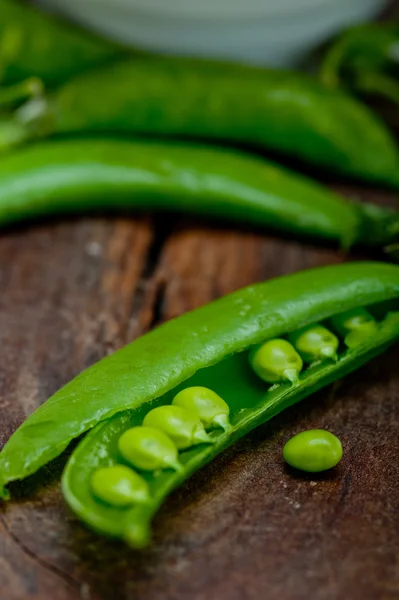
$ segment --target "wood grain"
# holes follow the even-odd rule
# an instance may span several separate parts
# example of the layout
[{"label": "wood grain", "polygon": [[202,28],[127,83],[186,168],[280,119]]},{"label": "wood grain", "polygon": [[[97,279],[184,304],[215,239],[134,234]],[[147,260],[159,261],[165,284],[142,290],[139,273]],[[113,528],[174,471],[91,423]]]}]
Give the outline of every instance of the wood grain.
[{"label": "wood grain", "polygon": [[[325,390],[252,433],[194,477],[168,500],[155,521],[154,542],[148,550],[137,554],[114,542],[109,542],[88,531],[74,517],[61,499],[58,481],[65,458],[53,464],[22,488],[19,500],[2,508],[0,515],[0,588],[5,599],[162,599],[205,598],[302,600],[310,597],[324,600],[397,599],[399,592],[399,504],[398,483],[399,395],[398,351],[394,349],[342,383]],[[1,305],[1,439],[2,444],[28,414],[74,374],[152,326],[249,283],[312,266],[343,261],[346,257],[331,249],[183,219],[171,221],[146,217],[134,219],[90,219],[48,224],[7,233],[0,238]],[[341,437],[346,453],[340,468],[326,477],[300,478],[282,465],[281,448],[290,435],[309,427],[326,427]]]},{"label": "wood grain", "polygon": [[[0,600],[259,600],[394,600],[399,598],[399,351],[396,347],[355,374],[308,399],[258,429],[214,461],[170,497],[155,520],[153,545],[143,552],[129,551],[121,544],[100,538],[80,524],[64,503],[58,486],[65,455],[19,488],[17,501],[0,508]],[[370,257],[358,250],[350,258],[333,249],[193,219],[144,216],[133,218],[99,218],[54,222],[11,230],[0,235],[0,448],[29,413],[78,372],[155,325],[245,285],[312,266]],[[301,477],[284,466],[280,452],[287,438],[309,427],[327,428],[339,436],[344,446],[344,459],[338,468],[325,476]],[[347,195],[391,205],[395,195],[378,190],[335,182],[335,187]]]}]

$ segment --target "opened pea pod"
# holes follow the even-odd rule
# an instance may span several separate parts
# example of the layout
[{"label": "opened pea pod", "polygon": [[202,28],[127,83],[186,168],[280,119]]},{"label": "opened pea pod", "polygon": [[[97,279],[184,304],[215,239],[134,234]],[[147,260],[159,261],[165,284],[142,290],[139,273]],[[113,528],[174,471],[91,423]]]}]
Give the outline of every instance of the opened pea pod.
[{"label": "opened pea pod", "polygon": [[[364,262],[313,269],[248,287],[186,314],[159,327],[81,373],[30,416],[12,436],[0,454],[0,492],[4,500],[8,495],[7,484],[25,478],[60,454],[73,439],[92,429],[73,452],[64,472],[62,486],[65,499],[82,520],[99,532],[125,540],[137,548],[149,542],[151,518],[166,496],[185,479],[250,430],[317,390],[359,367],[399,339],[399,268],[390,264]],[[364,332],[348,346],[345,340],[359,329]],[[327,346],[336,352],[322,352]]]},{"label": "opened pea pod", "polygon": [[251,223],[304,236],[334,241],[346,248],[357,242],[377,247],[394,244],[399,234],[399,213],[370,204],[352,202],[309,179],[302,177],[272,163],[237,152],[190,144],[149,141],[97,140],[82,139],[48,142],[21,149],[12,155],[3,157],[0,164],[0,226],[45,215],[83,213],[106,209],[110,211],[138,209],[183,211]]}]

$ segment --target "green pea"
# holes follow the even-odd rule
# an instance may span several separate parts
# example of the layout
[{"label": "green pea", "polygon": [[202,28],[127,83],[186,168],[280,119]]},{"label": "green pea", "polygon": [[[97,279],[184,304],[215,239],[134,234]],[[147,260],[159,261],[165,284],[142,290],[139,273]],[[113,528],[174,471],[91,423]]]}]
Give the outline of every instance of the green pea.
[{"label": "green pea", "polygon": [[91,480],[91,487],[94,495],[100,500],[110,505],[117,507],[123,507],[128,506],[134,503],[145,502],[149,499],[149,488],[147,483],[143,478],[128,467],[121,465],[117,465],[97,469],[94,473]]},{"label": "green pea", "polygon": [[332,319],[332,324],[338,333],[345,336],[345,344],[350,348],[360,344],[376,334],[378,330],[378,324],[372,315],[365,308],[357,308],[335,316]]},{"label": "green pea", "polygon": [[172,439],[178,449],[185,449],[200,443],[211,443],[211,440],[205,430],[203,425],[197,415],[193,412],[178,406],[165,405],[155,408],[148,413],[144,419],[143,426],[150,427],[163,431],[168,437]]},{"label": "green pea", "polygon": [[208,388],[199,386],[194,386],[183,389],[179,392],[172,401],[172,405],[179,406],[187,409],[197,414],[207,430],[216,427],[220,427],[227,431],[230,429],[229,416],[230,412],[230,408],[226,402],[217,394],[212,390]]},{"label": "green pea", "polygon": [[308,430],[300,433],[290,439],[285,445],[283,451],[283,455],[286,462],[293,467],[308,472],[319,472],[330,469],[338,464],[342,457],[343,452],[341,443],[339,439],[328,431],[322,430]]},{"label": "green pea", "polygon": [[316,361],[328,359],[337,360],[337,352],[339,345],[339,339],[327,329],[319,324],[315,324],[303,328],[290,334],[288,338],[305,361],[309,363]]},{"label": "green pea", "polygon": [[335,329],[340,333],[344,335],[353,331],[366,327],[375,331],[377,327],[377,324],[373,316],[364,308],[358,308],[339,314],[332,318],[332,322]]},{"label": "green pea", "polygon": [[303,367],[303,363],[301,358],[292,345],[284,339],[273,339],[266,342],[258,348],[252,351],[249,356],[251,366],[260,378],[269,383],[280,383],[289,381],[293,383],[297,382],[299,373]]},{"label": "green pea", "polygon": [[183,468],[179,462],[177,448],[173,441],[163,432],[157,429],[139,426],[125,431],[119,439],[118,446],[121,456],[128,462],[137,468],[146,471],[153,471],[158,469],[171,468],[177,471]]}]

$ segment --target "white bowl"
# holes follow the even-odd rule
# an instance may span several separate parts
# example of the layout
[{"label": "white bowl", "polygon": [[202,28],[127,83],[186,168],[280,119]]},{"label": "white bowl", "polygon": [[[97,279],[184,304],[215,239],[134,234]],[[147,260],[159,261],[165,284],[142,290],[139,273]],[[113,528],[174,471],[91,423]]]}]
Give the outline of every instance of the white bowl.
[{"label": "white bowl", "polygon": [[129,45],[158,52],[231,59],[246,62],[278,66],[292,66],[299,62],[310,50],[344,27],[373,17],[386,6],[387,0],[167,0],[67,0],[37,0],[43,5],[72,18],[90,28]]}]

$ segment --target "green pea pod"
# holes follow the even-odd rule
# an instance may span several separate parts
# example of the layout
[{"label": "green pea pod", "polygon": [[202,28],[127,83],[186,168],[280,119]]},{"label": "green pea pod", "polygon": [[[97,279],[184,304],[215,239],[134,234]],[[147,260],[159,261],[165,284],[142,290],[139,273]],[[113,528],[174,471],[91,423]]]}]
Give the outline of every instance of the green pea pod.
[{"label": "green pea pod", "polygon": [[[399,337],[398,311],[383,319],[376,335],[340,354],[336,362],[321,362],[302,371],[296,384],[286,383],[276,385],[268,393],[268,385],[256,376],[250,365],[248,356],[254,346],[266,340],[280,337],[312,323],[319,323],[357,307],[369,307],[389,300],[399,307],[399,267],[385,263],[357,262],[309,270],[245,288],[186,314],[159,327],[87,369],[55,394],[29,417],[11,437],[0,454],[0,497],[7,497],[6,485],[13,481],[25,478],[63,452],[70,442],[99,423],[127,410],[132,411],[109,422],[111,429],[102,425],[73,456],[64,481],[64,490],[70,502],[82,516],[100,530],[119,535],[123,533],[119,520],[111,519],[117,529],[112,530],[107,514],[91,520],[92,506],[86,514],[75,484],[79,475],[81,448],[93,449],[97,439],[102,446],[112,430],[120,436],[122,430],[140,425],[146,413],[156,405],[169,404],[180,390],[192,386],[202,386],[213,390],[229,404],[231,425],[225,432],[221,427],[210,432],[213,444],[197,446],[182,453],[179,458],[183,467],[170,479],[164,479],[164,473],[158,475],[156,490],[152,492],[153,501],[146,508],[148,519],[168,491],[237,438],[289,405],[356,368],[371,357],[382,351]],[[101,463],[102,451],[93,453],[87,465],[111,466],[115,460],[115,455],[105,464]],[[148,522],[142,514],[144,526],[148,529]],[[149,475],[150,492],[154,481]]]},{"label": "green pea pod", "polygon": [[103,63],[121,54],[121,50],[118,46],[56,18],[41,12],[26,3],[22,3],[16,0],[0,0],[0,83],[5,84],[16,83],[33,76],[42,79],[45,85],[54,86],[83,71]]},{"label": "green pea pod", "polygon": [[257,147],[270,149],[337,172],[398,187],[399,183],[399,155],[394,139],[383,123],[364,106],[343,92],[328,89],[318,81],[303,74],[240,66],[228,66],[205,61],[168,58],[138,58],[118,62],[110,67],[96,70],[70,81],[42,104],[27,105],[18,110],[7,126],[0,127],[0,147],[5,149],[24,140],[46,135],[106,131],[210,139],[244,143]]},{"label": "green pea pod", "polygon": [[[151,519],[167,495],[198,469],[210,461],[228,446],[254,428],[315,391],[354,370],[384,350],[394,341],[399,339],[399,310],[384,317],[374,336],[352,348],[340,351],[336,363],[320,363],[303,371],[294,384],[275,385],[267,389],[248,367],[249,359],[247,351],[232,355],[225,350],[225,359],[204,369],[202,362],[199,370],[184,382],[184,386],[204,384],[215,389],[226,398],[230,408],[231,426],[227,431],[215,430],[211,433],[213,444],[192,447],[179,455],[182,467],[179,472],[150,473],[147,477],[149,493],[146,503],[137,503],[127,509],[111,508],[97,502],[91,491],[89,482],[94,473],[108,463],[117,465],[121,460],[115,450],[119,438],[128,429],[142,421],[149,409],[148,405],[144,404],[132,410],[119,414],[99,425],[80,443],[73,453],[64,472],[62,483],[64,497],[72,509],[84,522],[101,533],[124,539],[131,547],[140,548],[149,543]],[[289,318],[282,301],[270,317],[280,334],[297,325],[298,320],[290,320],[295,312],[302,325],[303,320],[314,320],[315,315],[326,317],[324,301],[320,302],[321,298],[319,285],[324,278],[320,270],[313,273],[316,282],[308,288],[308,298],[315,302],[312,307],[300,293],[292,298]],[[340,459],[339,447],[331,457],[331,449],[321,448],[316,465],[313,455],[307,457],[290,456],[292,465],[311,471],[317,471],[334,466]],[[353,293],[358,294],[357,301],[361,300],[366,283],[361,273],[359,280],[353,271]],[[161,394],[155,404],[170,403],[174,390]],[[399,309],[399,272],[394,273],[396,302]],[[342,269],[325,268],[324,273],[342,272],[354,269],[353,265]],[[287,283],[291,280],[295,290],[299,275],[294,282],[290,277],[278,280],[274,283]],[[272,297],[282,300],[284,296],[283,285],[275,296],[269,288]],[[337,295],[332,301],[330,308],[341,310]],[[323,288],[323,295],[332,290],[331,283]],[[269,314],[265,312],[258,323]],[[263,285],[265,291],[269,284]]]},{"label": "green pea pod", "polygon": [[356,242],[378,246],[393,243],[397,237],[399,222],[397,214],[372,205],[352,203],[314,182],[268,162],[231,151],[189,145],[138,141],[92,140],[69,140],[46,143],[22,149],[14,154],[3,158],[0,164],[0,226],[45,214],[70,213],[103,209],[137,208],[178,210],[244,221],[298,234],[334,240],[347,247]]},{"label": "green pea pod", "polygon": [[330,88],[336,88],[342,85],[354,92],[363,95],[381,96],[398,105],[399,101],[399,24],[390,22],[359,25],[346,31],[332,44],[323,61],[320,74],[323,83]]}]

